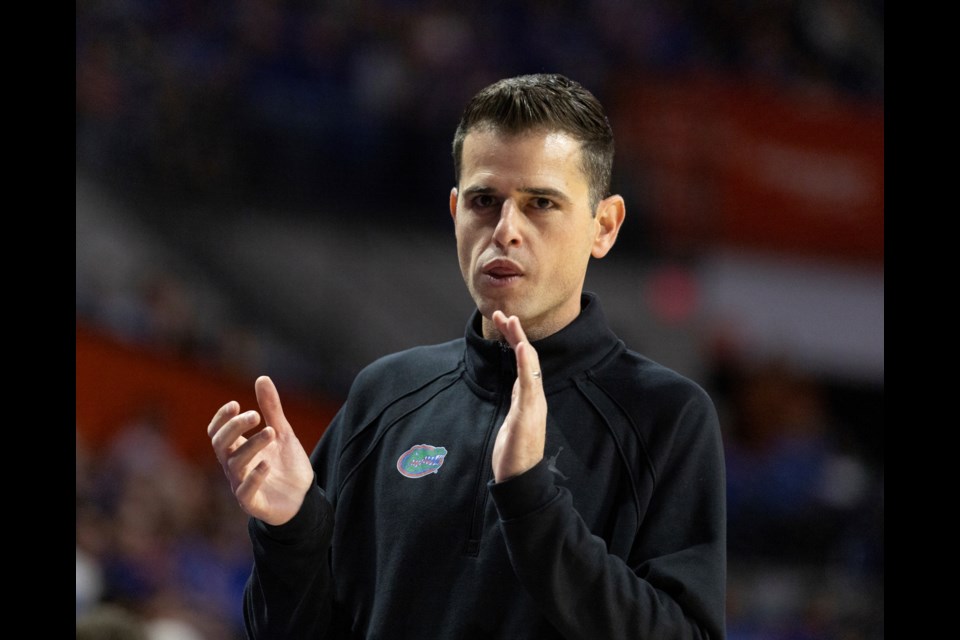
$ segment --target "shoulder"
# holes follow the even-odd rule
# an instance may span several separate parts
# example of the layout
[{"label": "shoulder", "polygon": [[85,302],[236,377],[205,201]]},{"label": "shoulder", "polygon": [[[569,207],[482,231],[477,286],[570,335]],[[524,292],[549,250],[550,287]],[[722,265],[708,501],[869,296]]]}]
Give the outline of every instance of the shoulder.
[{"label": "shoulder", "polygon": [[634,437],[656,483],[670,469],[690,465],[699,466],[704,474],[716,477],[722,470],[722,438],[718,415],[714,402],[700,384],[672,369],[635,352],[624,349],[601,368],[589,374],[595,388],[593,393],[603,398],[597,405],[606,407],[610,424],[621,423],[618,432],[624,438]]},{"label": "shoulder", "polygon": [[630,425],[655,467],[663,466],[663,456],[671,456],[676,452],[711,451],[719,450],[721,439],[719,419],[714,401],[700,384],[670,368],[628,349],[623,349],[603,365],[588,374],[595,387],[594,394],[602,397],[602,406],[607,407],[607,416],[617,415],[622,423]]},{"label": "shoulder", "polygon": [[356,380],[360,382],[373,378],[379,379],[383,377],[411,376],[415,378],[428,377],[439,372],[439,370],[456,368],[462,360],[465,340],[461,338],[438,344],[418,346],[380,357],[362,369]]},{"label": "shoulder", "polygon": [[628,348],[624,348],[588,374],[592,380],[625,407],[643,408],[644,413],[663,412],[676,417],[678,412],[696,407],[706,410],[713,410],[713,402],[701,385],[676,371]]},{"label": "shoulder", "polygon": [[440,385],[450,384],[460,377],[465,340],[459,339],[440,344],[415,347],[378,358],[362,369],[354,379],[343,405],[329,431],[345,436],[371,423],[392,407],[405,406],[409,402],[414,402]]},{"label": "shoulder", "polygon": [[439,344],[419,346],[381,357],[363,368],[355,379],[349,395],[354,399],[368,400],[374,397],[387,399],[399,397],[407,394],[459,370],[463,361],[464,339],[462,338]]}]

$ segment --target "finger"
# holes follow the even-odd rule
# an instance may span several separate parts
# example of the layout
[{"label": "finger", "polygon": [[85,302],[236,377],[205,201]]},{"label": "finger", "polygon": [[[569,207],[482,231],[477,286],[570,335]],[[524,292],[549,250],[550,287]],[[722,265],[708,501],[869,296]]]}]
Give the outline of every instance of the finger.
[{"label": "finger", "polygon": [[227,459],[225,457],[247,441],[242,435],[257,426],[260,422],[260,415],[255,411],[251,410],[238,415],[227,421],[214,435],[212,439],[213,447],[221,464]]},{"label": "finger", "polygon": [[266,460],[262,460],[258,465],[251,470],[237,487],[235,492],[235,496],[237,500],[244,509],[247,509],[253,499],[264,482],[269,472],[269,466]]},{"label": "finger", "polygon": [[520,394],[521,401],[534,398],[536,392],[542,397],[542,375],[540,367],[538,354],[529,342],[524,341],[514,348],[517,364],[517,374],[520,387]]},{"label": "finger", "polygon": [[252,436],[233,450],[229,457],[229,466],[232,473],[242,480],[248,475],[247,468],[259,453],[260,453],[275,439],[276,433],[272,427],[267,426],[256,434]]},{"label": "finger", "polygon": [[287,421],[284,415],[278,392],[272,380],[267,376],[260,376],[255,383],[255,387],[258,403],[261,409],[266,424],[274,427],[277,431],[279,435],[286,435],[292,431],[292,428]]},{"label": "finger", "polygon": [[223,425],[226,421],[238,414],[240,408],[238,403],[234,401],[230,401],[221,407],[214,416],[207,428],[208,437],[212,438],[215,434]]},{"label": "finger", "polygon": [[507,316],[501,311],[498,310],[493,313],[492,318],[498,330],[511,347],[516,348],[517,344],[526,339],[521,326],[519,320],[516,316]]},{"label": "finger", "polygon": [[520,384],[520,396],[529,398],[533,397],[527,391],[541,386],[542,376],[538,354],[527,338],[518,317],[514,316],[507,317],[501,311],[495,311],[492,317],[499,330],[513,348],[516,356],[518,376]]}]

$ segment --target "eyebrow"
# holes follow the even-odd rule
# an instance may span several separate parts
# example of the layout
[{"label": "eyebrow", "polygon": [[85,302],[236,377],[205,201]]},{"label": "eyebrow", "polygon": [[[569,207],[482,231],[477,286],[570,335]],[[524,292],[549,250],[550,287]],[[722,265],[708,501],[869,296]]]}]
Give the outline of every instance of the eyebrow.
[{"label": "eyebrow", "polygon": [[467,197],[477,195],[488,195],[496,193],[496,190],[491,187],[481,186],[471,186],[464,190],[462,194],[463,197]]},{"label": "eyebrow", "polygon": [[[526,187],[518,190],[522,193],[529,195],[544,197],[549,197],[566,203],[570,203],[570,198],[563,192],[557,189],[545,187]],[[477,195],[492,195],[498,192],[493,187],[478,185],[466,188],[462,194],[465,198]]]}]

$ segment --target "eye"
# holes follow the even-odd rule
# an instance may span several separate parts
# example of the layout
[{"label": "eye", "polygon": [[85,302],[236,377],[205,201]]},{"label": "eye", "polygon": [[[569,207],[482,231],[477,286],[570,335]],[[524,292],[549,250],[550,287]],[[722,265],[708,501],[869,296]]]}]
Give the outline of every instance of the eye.
[{"label": "eye", "polygon": [[530,200],[531,207],[538,210],[547,210],[555,207],[555,205],[553,201],[545,197],[536,197]]},{"label": "eye", "polygon": [[471,200],[473,208],[480,209],[486,209],[497,206],[497,201],[494,196],[487,194],[478,194]]}]

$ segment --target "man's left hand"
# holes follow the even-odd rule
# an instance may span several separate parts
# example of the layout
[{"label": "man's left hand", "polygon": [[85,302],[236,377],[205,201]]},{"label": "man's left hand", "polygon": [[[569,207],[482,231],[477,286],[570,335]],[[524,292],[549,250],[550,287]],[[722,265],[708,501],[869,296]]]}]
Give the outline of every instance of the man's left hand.
[{"label": "man's left hand", "polygon": [[492,462],[495,481],[500,482],[521,474],[530,469],[544,458],[547,407],[538,355],[526,337],[518,317],[514,316],[508,317],[499,310],[493,313],[492,318],[499,331],[514,350],[517,364],[517,378],[513,386],[510,409],[497,435],[492,456]]}]

